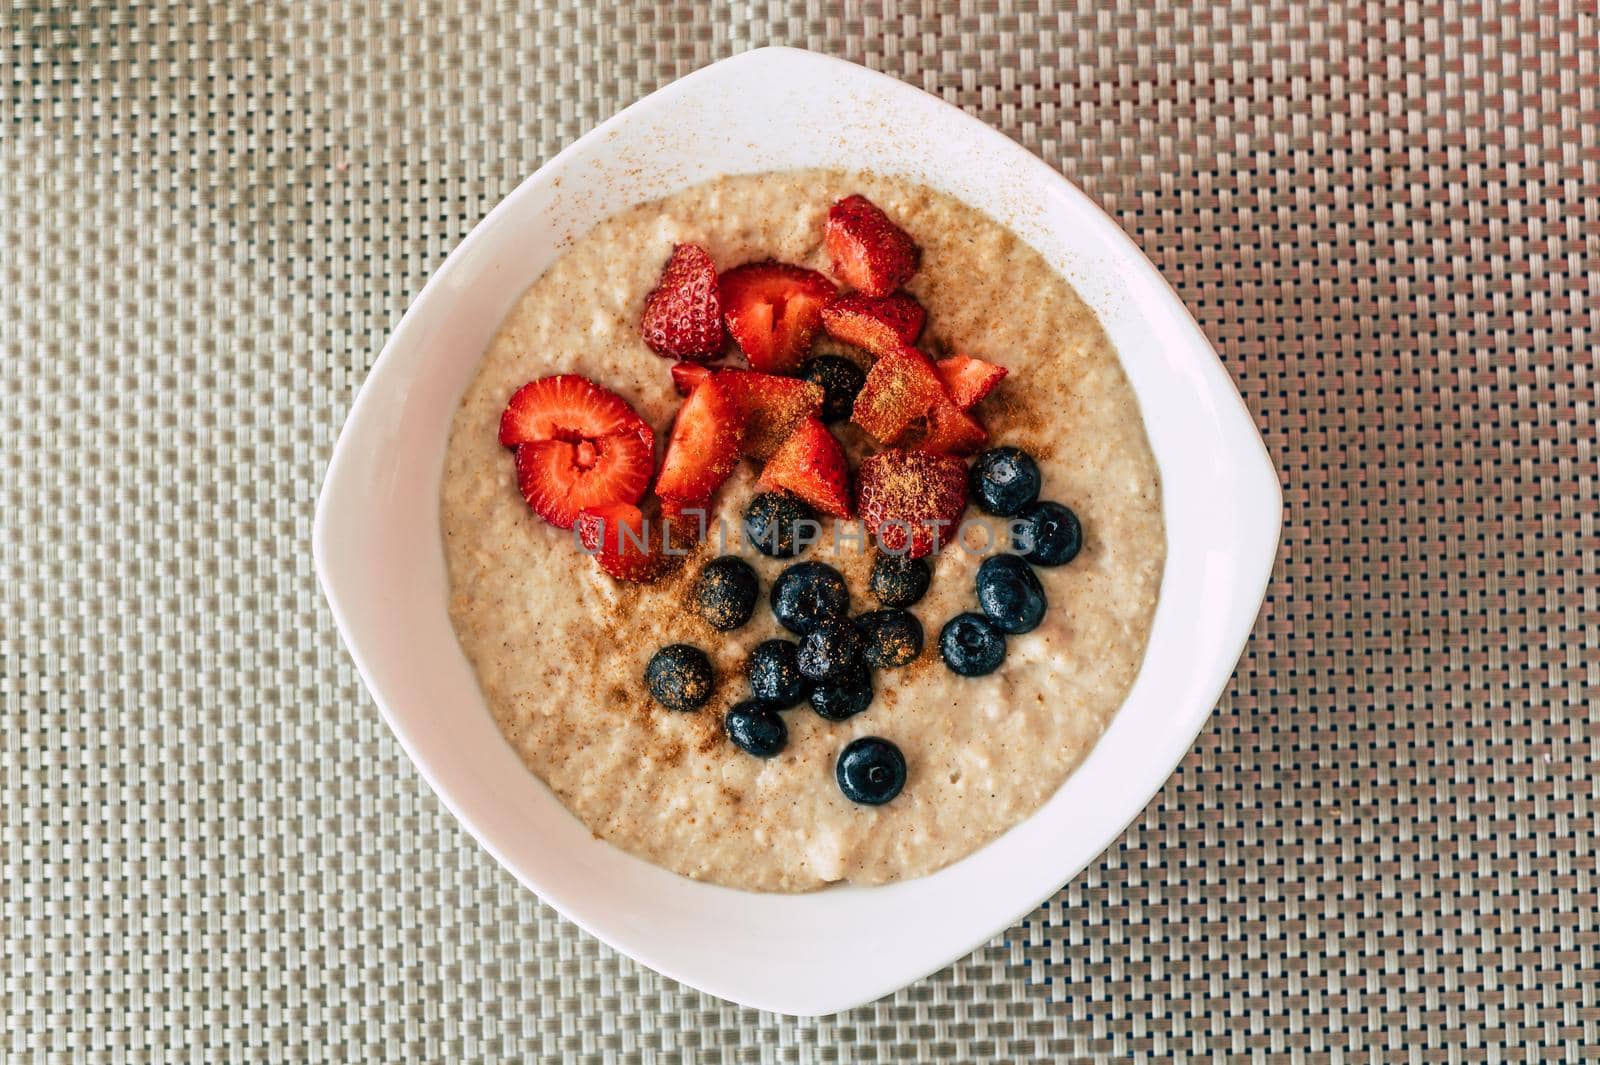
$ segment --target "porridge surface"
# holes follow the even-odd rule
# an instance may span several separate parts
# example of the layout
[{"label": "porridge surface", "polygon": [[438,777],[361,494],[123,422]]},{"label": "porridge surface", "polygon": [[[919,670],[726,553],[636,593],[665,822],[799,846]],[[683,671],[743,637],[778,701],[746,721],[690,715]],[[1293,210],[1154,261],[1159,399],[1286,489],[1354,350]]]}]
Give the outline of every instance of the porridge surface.
[{"label": "porridge surface", "polygon": [[[1042,805],[1092,747],[1130,688],[1144,654],[1165,556],[1159,480],[1134,395],[1098,322],[1068,284],[1007,229],[955,200],[917,185],[870,175],[809,171],[724,178],[624,212],[583,236],[529,288],[502,325],[456,415],[447,452],[441,507],[455,629],[502,731],[526,763],[597,836],[681,874],[742,888],[797,892],[840,880],[874,883],[929,873],[985,844]],[[510,452],[497,443],[498,417],[512,392],[528,380],[562,371],[582,374],[625,398],[656,429],[659,454],[679,402],[664,360],[638,336],[640,311],[674,242],[705,246],[720,269],[768,257],[828,271],[822,233],[828,204],[855,191],[875,201],[923,246],[922,268],[907,287],[929,311],[924,350],[967,353],[1003,365],[1011,374],[977,410],[994,443],[1021,446],[1040,462],[1044,497],[1071,505],[1084,523],[1085,549],[1070,566],[1037,569],[1051,606],[1038,630],[1008,639],[1008,657],[998,672],[976,680],[957,677],[939,659],[936,637],[945,620],[975,607],[973,579],[982,555],[950,547],[934,556],[931,591],[912,609],[927,634],[924,655],[906,668],[877,672],[873,706],[845,723],[824,722],[805,705],[784,712],[790,743],[766,762],[737,751],[720,733],[724,710],[747,695],[742,663],[751,646],[784,632],[765,604],[772,579],[790,563],[743,551],[762,579],[762,599],[751,622],[733,633],[716,632],[692,611],[692,578],[717,549],[714,536],[675,576],[649,587],[618,584],[579,553],[570,535],[533,515],[517,491]],[[909,765],[905,791],[884,807],[855,806],[834,783],[834,759],[851,738],[880,735],[900,746]],[[698,713],[672,713],[652,703],[641,680],[649,656],[672,641],[706,649],[717,669],[718,691]],[[865,588],[871,555],[825,541],[804,555],[837,565],[850,584],[853,613],[877,607]],[[758,471],[743,464],[716,499],[719,513],[735,531]],[[855,426],[833,426],[855,461],[867,448]],[[844,351],[822,336],[817,351]]]}]

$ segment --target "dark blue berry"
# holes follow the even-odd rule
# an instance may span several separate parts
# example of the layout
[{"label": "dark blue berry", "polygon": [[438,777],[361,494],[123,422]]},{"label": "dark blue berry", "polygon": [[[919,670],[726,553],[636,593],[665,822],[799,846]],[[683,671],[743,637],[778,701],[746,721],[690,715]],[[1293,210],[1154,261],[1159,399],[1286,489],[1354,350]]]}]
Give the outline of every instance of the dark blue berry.
[{"label": "dark blue berry", "polygon": [[726,713],[723,726],[731,742],[748,753],[763,758],[770,758],[783,750],[787,741],[787,728],[777,709],[757,700],[746,700],[735,705]]},{"label": "dark blue berry", "polygon": [[1081,524],[1073,511],[1064,505],[1049,501],[1041,501],[1024,508],[1018,516],[1020,538],[1028,548],[1024,553],[1025,558],[1036,565],[1053,566],[1069,563],[1075,559],[1081,550],[1083,541]]},{"label": "dark blue berry", "polygon": [[981,614],[968,612],[959,615],[944,625],[940,635],[940,652],[948,667],[957,674],[970,677],[988,674],[998,668],[1005,658],[1006,650],[1004,635]]},{"label": "dark blue berry", "polygon": [[1020,634],[1032,631],[1040,623],[1047,609],[1046,597],[1037,576],[1022,557],[1010,554],[998,554],[987,559],[980,565],[975,582],[979,606],[996,627],[1008,634]]},{"label": "dark blue berry", "polygon": [[863,637],[854,624],[843,618],[828,617],[818,620],[810,632],[802,638],[797,656],[798,667],[802,676],[814,682],[826,682],[843,676],[849,668],[859,660],[863,646]]},{"label": "dark blue berry", "polygon": [[801,367],[801,378],[823,388],[824,396],[821,417],[824,422],[829,423],[845,420],[851,417],[855,400],[865,383],[865,373],[854,362],[838,356],[822,355],[808,361]]},{"label": "dark blue berry", "polygon": [[849,607],[849,594],[844,578],[835,568],[821,562],[804,562],[789,567],[773,582],[769,597],[772,610],[779,623],[791,631],[804,636],[824,617],[844,617]]},{"label": "dark blue berry", "polygon": [[713,671],[708,657],[702,650],[686,644],[673,644],[659,650],[648,663],[645,676],[647,688],[654,699],[669,710],[690,711],[697,709],[707,701],[713,688]]},{"label": "dark blue berry", "polygon": [[814,512],[811,507],[793,495],[780,492],[769,492],[756,495],[747,506],[743,522],[746,539],[762,553],[775,558],[790,558],[804,550],[808,538],[813,539],[819,530]]},{"label": "dark blue berry", "polygon": [[921,599],[928,589],[931,578],[931,568],[925,559],[884,553],[879,553],[875,559],[869,579],[869,587],[873,595],[886,607],[908,607]]},{"label": "dark blue berry", "polygon": [[781,639],[771,639],[758,644],[750,653],[746,666],[751,693],[758,700],[777,707],[789,707],[801,701],[806,695],[806,681],[800,674],[797,662],[798,645],[792,641]]},{"label": "dark blue berry", "polygon": [[1015,515],[1039,496],[1041,477],[1037,464],[1031,456],[1017,448],[1007,446],[987,450],[977,456],[969,471],[970,495],[985,512],[1000,516]]},{"label": "dark blue berry", "polygon": [[724,555],[710,561],[702,568],[695,586],[696,607],[699,613],[714,628],[724,631],[736,630],[751,618],[759,591],[757,574],[748,563],[732,555]]},{"label": "dark blue berry", "polygon": [[835,680],[815,685],[810,691],[810,704],[817,714],[827,720],[842,721],[867,709],[873,698],[871,674],[865,663],[858,661],[841,676]]},{"label": "dark blue berry", "polygon": [[900,793],[906,781],[907,771],[905,759],[896,744],[878,737],[869,736],[856,739],[846,746],[839,756],[836,767],[836,779],[842,792],[849,801],[864,805],[881,805],[890,801]]},{"label": "dark blue berry", "polygon": [[863,637],[862,659],[870,666],[881,669],[903,666],[913,661],[921,654],[924,643],[923,631],[919,621],[910,613],[897,609],[886,609],[862,614],[855,622]]}]

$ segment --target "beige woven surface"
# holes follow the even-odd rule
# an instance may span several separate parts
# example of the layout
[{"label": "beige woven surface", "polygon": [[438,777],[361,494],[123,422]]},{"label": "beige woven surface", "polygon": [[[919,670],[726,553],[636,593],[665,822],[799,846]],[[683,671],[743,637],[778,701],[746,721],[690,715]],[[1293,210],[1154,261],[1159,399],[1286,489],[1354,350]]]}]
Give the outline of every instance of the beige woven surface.
[{"label": "beige woven surface", "polygon": [[[11,5],[0,30],[9,76],[0,99],[0,597],[4,1061],[460,1061],[520,1057],[637,1061],[936,1061],[1186,1054],[1361,1060],[1595,1060],[1600,1033],[1596,816],[1600,640],[1596,421],[1600,340],[1600,27],[1593,1],[1466,4],[1085,0],[1056,9],[989,2],[884,11],[810,3],[625,9],[550,2],[175,5],[76,2]],[[1288,509],[1283,555],[1254,641],[1196,749],[1121,841],[1010,935],[891,999],[838,1018],[791,1022],[722,1004],[634,966],[558,919],[476,847],[420,782],[362,690],[316,589],[308,546],[313,499],[338,426],[389,328],[444,254],[525,173],[620,106],[721,54],[777,41],[835,53],[906,78],[997,125],[1082,184],[1149,250],[1217,343],[1282,468]]]}]

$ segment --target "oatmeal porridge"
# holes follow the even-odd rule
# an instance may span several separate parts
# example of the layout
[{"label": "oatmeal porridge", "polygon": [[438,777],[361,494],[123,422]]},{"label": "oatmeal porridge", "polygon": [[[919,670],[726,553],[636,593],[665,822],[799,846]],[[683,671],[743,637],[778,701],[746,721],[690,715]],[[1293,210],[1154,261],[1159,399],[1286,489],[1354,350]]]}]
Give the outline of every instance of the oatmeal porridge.
[{"label": "oatmeal porridge", "polygon": [[[1038,809],[1090,750],[1128,693],[1144,655],[1166,555],[1159,479],[1134,394],[1100,325],[1069,284],[1004,226],[953,199],[914,184],[873,175],[812,170],[723,178],[623,212],[581,237],[532,284],[502,324],[453,420],[440,504],[455,630],[506,741],[596,837],[686,876],[752,890],[803,891],[842,881],[872,884],[929,873],[973,851]],[[646,307],[680,260],[674,247],[694,245],[722,275],[723,308],[738,340],[718,362],[742,370],[787,358],[746,342],[752,314],[782,342],[782,305],[736,292],[738,265],[780,261],[791,274],[750,274],[745,283],[822,286],[878,264],[841,264],[830,234],[830,205],[857,194],[874,204],[921,248],[903,288],[927,323],[905,361],[908,375],[973,366],[984,394],[965,415],[929,416],[919,447],[896,451],[865,430],[912,410],[869,380],[854,417],[741,429],[739,460],[707,472],[714,435],[672,429],[722,394],[697,386],[708,372],[659,356]],[[879,611],[917,577],[892,564],[875,577],[871,537],[825,516],[830,470],[857,483],[840,508],[880,515],[952,492],[956,516],[1010,509],[1007,492],[1065,504],[1082,526],[1062,565],[997,562],[970,540],[926,552],[927,591],[906,596],[916,633],[895,609],[862,646],[850,625],[803,637],[787,614],[816,605],[815,569],[795,573],[776,612],[779,578],[802,563],[820,562],[843,578],[849,618]],[[614,462],[613,479],[631,495],[709,476],[705,537],[645,583],[615,579],[547,516],[578,495],[547,503],[537,496],[544,462]],[[574,374],[621,398],[598,457],[567,438],[512,454],[501,441],[508,402],[527,382]],[[865,705],[823,717],[831,705],[749,706],[753,693],[838,673],[829,657],[875,654],[893,667],[871,670]],[[795,497],[772,489],[774,479],[801,494],[818,483],[819,542],[787,558],[744,548],[748,513]],[[833,322],[805,340],[807,357],[838,355],[866,371],[890,363],[837,340]],[[764,660],[756,647],[781,638],[798,647],[806,676],[795,681],[792,648]],[[914,467],[943,439],[928,476],[882,472],[890,459]],[[755,575],[753,605],[745,569],[706,569],[722,553],[736,553]],[[869,737],[896,754],[857,745],[861,774],[851,782],[846,747]],[[815,461],[811,443],[842,452],[843,464]],[[702,657],[657,661],[661,651],[681,644]],[[659,328],[691,334],[693,324],[665,314]],[[964,405],[950,376],[943,411]],[[714,318],[704,347],[720,344],[723,325]],[[674,470],[668,439],[692,469]],[[809,478],[782,482],[777,466]],[[903,324],[879,311],[889,335]],[[891,522],[874,530],[888,548]]]}]

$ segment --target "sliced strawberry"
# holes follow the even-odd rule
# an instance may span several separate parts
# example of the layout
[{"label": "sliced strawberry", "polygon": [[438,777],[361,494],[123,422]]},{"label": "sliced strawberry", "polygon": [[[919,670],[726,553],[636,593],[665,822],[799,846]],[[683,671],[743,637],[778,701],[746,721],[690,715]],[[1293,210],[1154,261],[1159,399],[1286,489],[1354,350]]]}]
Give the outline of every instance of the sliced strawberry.
[{"label": "sliced strawberry", "polygon": [[961,459],[917,450],[888,449],[863,460],[858,471],[856,497],[858,513],[881,547],[888,553],[922,557],[954,540],[967,499],[967,467]]},{"label": "sliced strawberry", "polygon": [[589,506],[638,499],[648,481],[653,463],[653,445],[636,436],[604,438],[576,443],[560,440],[541,441],[518,445],[514,457],[519,490],[532,510],[554,526],[569,529],[579,510]]},{"label": "sliced strawberry", "polygon": [[685,361],[681,361],[673,364],[670,370],[675,389],[679,395],[687,397],[701,381],[710,376],[713,371],[700,363]]},{"label": "sliced strawberry", "polygon": [[709,526],[712,519],[708,501],[679,501],[663,498],[660,502],[661,516],[667,524],[674,542],[697,543],[708,535]]},{"label": "sliced strawberry", "polygon": [[669,533],[669,527],[661,520],[648,520],[642,510],[632,504],[618,503],[582,509],[576,519],[575,528],[582,546],[606,573],[620,580],[641,583],[653,582],[665,576],[682,564],[688,544]]},{"label": "sliced strawberry", "polygon": [[728,329],[756,371],[781,373],[793,370],[805,359],[820,325],[822,309],[836,296],[835,287],[820,273],[790,264],[765,262],[742,265],[721,275],[720,294]]},{"label": "sliced strawberry", "polygon": [[1003,367],[964,355],[957,354],[937,361],[935,367],[951,400],[964,411],[970,409],[988,395],[1007,375],[1008,371]]},{"label": "sliced strawberry", "polygon": [[982,425],[948,399],[944,399],[933,407],[927,416],[925,431],[917,438],[917,446],[924,450],[945,454],[964,456],[972,455],[982,448],[988,439],[986,431]]},{"label": "sliced strawberry", "polygon": [[822,513],[845,518],[852,517],[848,462],[840,444],[817,417],[807,415],[772,456],[764,468],[759,483],[764,490],[787,489]]},{"label": "sliced strawberry", "polygon": [[720,352],[724,344],[723,316],[716,269],[708,253],[695,244],[677,244],[664,268],[656,288],[647,296],[641,321],[641,333],[648,346],[659,355],[676,358],[708,359]]},{"label": "sliced strawberry", "polygon": [[949,402],[933,363],[916,348],[901,346],[883,354],[868,373],[865,384],[855,401],[852,420],[881,443],[892,444],[901,440],[919,418],[926,418],[937,405]]},{"label": "sliced strawberry", "polygon": [[978,450],[988,438],[982,426],[950,399],[935,365],[917,349],[902,346],[877,359],[855,403],[852,419],[882,444],[916,445],[924,450],[965,456]]},{"label": "sliced strawberry", "polygon": [[515,448],[518,487],[530,507],[548,522],[569,529],[578,511],[588,506],[637,501],[647,487],[653,467],[654,435],[649,426],[617,395],[577,375],[563,374],[532,381],[515,392],[501,418],[499,442]]},{"label": "sliced strawberry", "polygon": [[843,283],[869,296],[887,296],[902,285],[916,272],[920,259],[920,250],[908,234],[889,219],[881,209],[860,195],[851,195],[830,207],[826,228],[826,245],[831,258],[833,275]]},{"label": "sliced strawberry", "polygon": [[921,305],[910,294],[898,293],[885,297],[871,297],[856,293],[847,293],[834,300],[823,312],[822,318],[824,330],[833,338],[878,356],[897,347],[913,345],[921,333],[927,315]]},{"label": "sliced strawberry", "polygon": [[621,397],[579,375],[559,374],[529,382],[512,395],[502,416],[499,431],[499,442],[506,446],[556,438],[570,440],[608,436],[636,432],[641,426],[648,437],[649,427]]},{"label": "sliced strawberry", "polygon": [[697,386],[680,408],[669,438],[656,486],[658,495],[679,504],[706,503],[731,473],[737,461],[744,434],[743,414],[719,374],[712,374]]},{"label": "sliced strawberry", "polygon": [[746,430],[742,453],[759,460],[769,458],[789,436],[802,419],[820,412],[825,394],[820,386],[800,379],[752,371],[724,370],[717,375],[744,415]]}]

